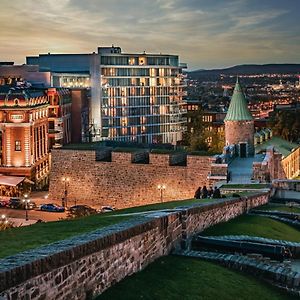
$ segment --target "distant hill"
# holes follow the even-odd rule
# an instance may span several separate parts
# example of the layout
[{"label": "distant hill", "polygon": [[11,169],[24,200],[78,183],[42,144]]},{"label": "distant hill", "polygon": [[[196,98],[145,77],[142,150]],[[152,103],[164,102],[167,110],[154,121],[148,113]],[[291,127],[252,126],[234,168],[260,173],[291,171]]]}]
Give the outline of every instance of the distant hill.
[{"label": "distant hill", "polygon": [[254,64],[250,64],[246,65],[239,65],[227,68],[222,69],[202,70],[197,70],[188,72],[189,77],[195,79],[201,77],[217,77],[221,74],[234,75],[244,74],[245,75],[257,74],[272,73],[300,73],[300,64],[266,64],[262,65]]}]

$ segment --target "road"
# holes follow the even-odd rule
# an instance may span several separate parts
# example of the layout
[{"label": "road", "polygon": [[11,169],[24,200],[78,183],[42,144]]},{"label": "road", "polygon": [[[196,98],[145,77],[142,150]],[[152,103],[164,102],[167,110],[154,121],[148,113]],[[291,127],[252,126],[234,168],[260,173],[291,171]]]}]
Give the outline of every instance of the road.
[{"label": "road", "polygon": [[[38,220],[40,219],[44,221],[56,221],[66,217],[67,213],[65,212],[48,212],[37,210],[28,210],[28,216],[29,220]],[[0,208],[0,213],[1,215],[5,214],[7,218],[15,218],[22,219],[22,217],[25,221],[25,210],[18,209]]]},{"label": "road", "polygon": [[[46,212],[38,210],[28,210],[28,214],[29,220],[38,220],[40,219],[47,222],[50,221],[56,221],[61,219],[66,218],[67,214],[66,212],[60,213],[62,212]],[[48,193],[46,192],[33,192],[29,195],[29,199],[34,202],[39,206],[42,204],[53,203],[48,197]],[[0,208],[0,215],[6,215],[7,218],[25,219],[25,210],[18,209]],[[55,203],[59,205],[61,204],[59,203]]]}]

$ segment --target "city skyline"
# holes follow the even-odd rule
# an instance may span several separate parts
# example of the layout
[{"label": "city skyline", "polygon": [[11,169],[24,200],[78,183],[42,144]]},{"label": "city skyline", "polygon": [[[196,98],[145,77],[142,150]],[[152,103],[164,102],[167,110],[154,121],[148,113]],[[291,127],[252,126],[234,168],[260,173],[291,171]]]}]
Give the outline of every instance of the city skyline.
[{"label": "city skyline", "polygon": [[90,52],[95,51],[97,46],[108,46],[112,44],[122,47],[125,52],[137,51],[151,53],[170,53],[180,55],[183,62],[187,62],[190,70],[194,69],[226,67],[238,64],[255,63],[300,63],[300,47],[299,28],[295,26],[299,13],[300,4],[297,0],[281,1],[264,0],[260,1],[236,0],[228,1],[208,0],[196,1],[160,0],[152,1],[138,1],[132,0],[120,3],[115,0],[109,2],[68,0],[52,1],[46,0],[38,2],[31,0],[24,2],[18,0],[11,2],[4,0],[1,4],[0,23],[2,30],[0,50],[0,61],[14,61],[18,64],[25,63],[25,57],[29,55],[36,55],[40,53],[67,53]]}]

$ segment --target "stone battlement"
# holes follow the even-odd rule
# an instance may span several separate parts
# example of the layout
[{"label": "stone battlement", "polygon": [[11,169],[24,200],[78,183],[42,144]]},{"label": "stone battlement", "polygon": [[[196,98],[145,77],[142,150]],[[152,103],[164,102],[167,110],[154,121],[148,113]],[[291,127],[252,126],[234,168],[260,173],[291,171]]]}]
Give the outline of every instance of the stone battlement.
[{"label": "stone battlement", "polygon": [[[79,204],[87,204],[96,207],[107,205],[121,208],[175,200],[193,198],[196,189],[200,186],[210,186],[217,180],[226,180],[227,164],[217,164],[215,157],[206,156],[188,155],[184,153],[158,154],[145,151],[127,152],[118,152],[107,149],[96,150],[52,150],[52,164],[50,176],[49,199],[60,202],[64,196],[65,186],[62,177],[69,177],[67,188],[67,195],[68,205],[74,205],[75,201]],[[166,187],[162,196],[157,186],[162,184]]]}]

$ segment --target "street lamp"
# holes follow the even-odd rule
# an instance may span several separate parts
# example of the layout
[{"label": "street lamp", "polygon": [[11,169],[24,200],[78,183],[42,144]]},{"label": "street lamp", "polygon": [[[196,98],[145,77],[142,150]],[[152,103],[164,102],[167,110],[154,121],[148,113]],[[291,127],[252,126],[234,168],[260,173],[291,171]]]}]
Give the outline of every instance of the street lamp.
[{"label": "street lamp", "polygon": [[162,184],[159,184],[157,187],[160,192],[160,201],[162,204],[163,200],[163,192],[166,188],[166,186]]},{"label": "street lamp", "polygon": [[8,225],[9,222],[7,217],[5,216],[7,215],[2,214],[0,220],[0,228],[2,229],[6,229]]},{"label": "street lamp", "polygon": [[62,205],[63,207],[67,207],[67,198],[68,192],[67,190],[70,179],[69,177],[62,177],[62,181],[64,184],[64,197],[62,199]]},{"label": "street lamp", "polygon": [[28,215],[28,204],[30,201],[30,199],[28,199],[28,194],[24,194],[24,197],[23,202],[25,205],[25,220],[27,221],[29,220]]}]

